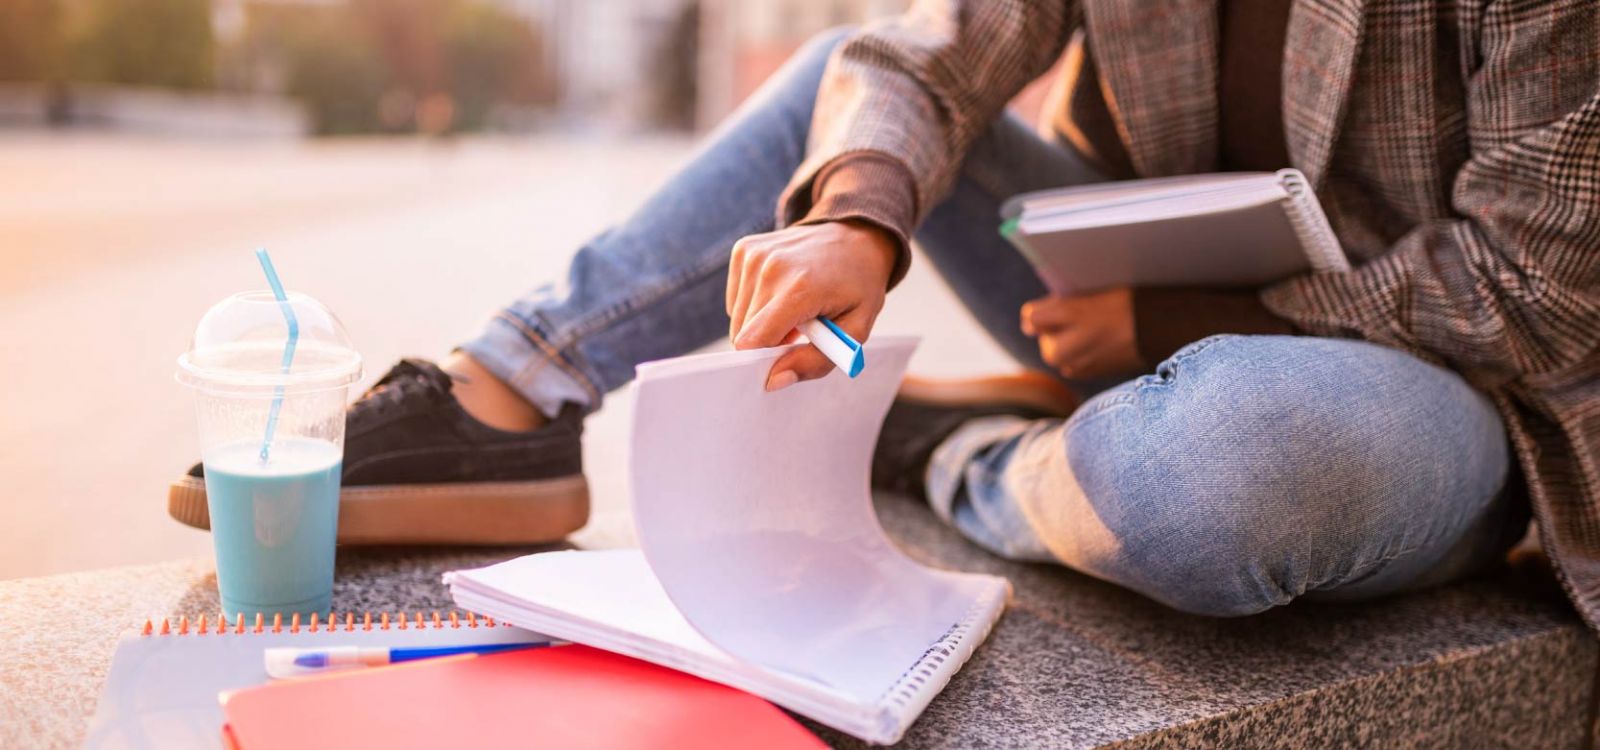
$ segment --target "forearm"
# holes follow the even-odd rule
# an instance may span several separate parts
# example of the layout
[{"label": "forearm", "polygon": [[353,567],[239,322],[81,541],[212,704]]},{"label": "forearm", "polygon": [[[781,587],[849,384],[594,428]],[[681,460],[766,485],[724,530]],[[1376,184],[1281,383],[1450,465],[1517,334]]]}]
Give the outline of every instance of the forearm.
[{"label": "forearm", "polygon": [[1451,178],[1448,214],[1417,224],[1380,253],[1365,247],[1367,260],[1350,272],[1308,274],[1274,285],[1262,297],[1273,310],[1311,333],[1357,337],[1440,360],[1482,387],[1535,376],[1545,381],[1589,366],[1600,340],[1600,275],[1596,261],[1600,231],[1600,77],[1600,5],[1590,2],[1525,4],[1495,0],[1468,27],[1466,57],[1479,62],[1464,90],[1471,154]]},{"label": "forearm", "polygon": [[971,143],[998,115],[1008,100],[1055,61],[1080,18],[1077,3],[1058,0],[919,0],[904,15],[866,27],[843,42],[834,53],[818,92],[811,128],[808,156],[778,201],[777,225],[786,226],[810,215],[815,179],[823,167],[844,156],[862,151],[881,154],[901,164],[912,178],[914,211],[925,212],[944,194]]}]

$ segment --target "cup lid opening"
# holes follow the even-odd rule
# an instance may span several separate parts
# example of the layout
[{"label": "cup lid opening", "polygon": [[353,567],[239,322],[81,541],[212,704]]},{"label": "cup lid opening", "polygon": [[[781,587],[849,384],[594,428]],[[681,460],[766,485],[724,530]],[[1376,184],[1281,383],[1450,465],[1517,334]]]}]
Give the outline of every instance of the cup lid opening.
[{"label": "cup lid opening", "polygon": [[[188,386],[212,392],[252,392],[257,390],[282,388],[288,391],[320,390],[347,386],[361,377],[361,357],[352,344],[344,327],[328,308],[307,295],[291,292],[282,303],[266,290],[233,294],[208,310],[197,325],[189,348],[178,360],[177,379]],[[285,311],[286,305],[294,315],[298,329],[293,356],[286,371],[283,366],[284,352],[290,336]]]}]

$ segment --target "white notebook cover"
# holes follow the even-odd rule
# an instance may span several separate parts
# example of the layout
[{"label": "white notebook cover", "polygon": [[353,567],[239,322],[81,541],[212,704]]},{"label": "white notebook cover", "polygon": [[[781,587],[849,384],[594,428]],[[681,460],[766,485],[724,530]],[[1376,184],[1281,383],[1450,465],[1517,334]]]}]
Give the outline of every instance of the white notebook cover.
[{"label": "white notebook cover", "polygon": [[1303,272],[1347,272],[1350,266],[1312,190],[1300,172],[1288,168],[1274,173],[1223,173],[1090,184],[1022,194],[1009,199],[1002,208],[1002,233],[1029,261],[1052,294],[1072,295],[1118,286],[1172,286],[1259,287]]},{"label": "white notebook cover", "polygon": [[890,542],[875,519],[869,486],[870,459],[879,428],[915,345],[915,339],[887,337],[866,344],[867,366],[854,381],[839,373],[770,394],[761,387],[780,349],[702,355],[642,365],[636,387],[630,482],[640,550],[551,552],[446,576],[458,606],[559,637],[642,658],[758,694],[786,708],[870,742],[894,743],[988,634],[1011,592],[1003,578],[927,568],[909,559]]}]

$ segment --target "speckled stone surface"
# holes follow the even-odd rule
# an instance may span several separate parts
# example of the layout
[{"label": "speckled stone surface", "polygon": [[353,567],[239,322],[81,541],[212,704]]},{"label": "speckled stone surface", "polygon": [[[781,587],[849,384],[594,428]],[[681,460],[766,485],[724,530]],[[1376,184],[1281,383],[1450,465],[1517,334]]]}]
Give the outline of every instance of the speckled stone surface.
[{"label": "speckled stone surface", "polygon": [[[877,503],[885,526],[911,555],[932,565],[1006,575],[1017,595],[990,638],[906,735],[906,747],[1578,747],[1586,740],[1598,651],[1543,571],[1513,568],[1479,580],[1361,606],[1297,604],[1249,619],[1219,620],[1180,615],[1122,590],[1052,566],[1007,564],[958,539],[913,500],[882,496]],[[216,611],[215,582],[206,560],[0,582],[0,748],[73,746],[79,741],[94,706],[118,633],[148,617]],[[530,552],[533,548],[472,549],[404,549],[341,551],[334,603],[338,610],[413,611],[450,607],[439,574]],[[858,746],[852,738],[812,725],[831,744]]]}]

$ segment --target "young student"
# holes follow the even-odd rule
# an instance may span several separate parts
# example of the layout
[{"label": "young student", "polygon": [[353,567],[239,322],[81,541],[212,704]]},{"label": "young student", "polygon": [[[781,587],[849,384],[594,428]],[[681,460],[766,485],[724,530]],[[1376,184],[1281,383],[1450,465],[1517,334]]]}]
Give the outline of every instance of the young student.
[{"label": "young student", "polygon": [[[911,260],[912,238],[990,334],[1034,374],[970,384],[964,400],[902,397],[890,411],[873,465],[875,485],[924,493],[935,512],[976,543],[1011,559],[1056,561],[1192,613],[1244,616],[1303,597],[1362,599],[1454,579],[1497,562],[1526,529],[1529,501],[1568,592],[1592,624],[1600,597],[1600,12],[1591,0],[1532,2],[1422,0],[927,0],[894,21],[816,38],[711,136],[686,167],[626,221],[594,238],[576,254],[563,287],[543,287],[514,302],[442,364],[404,360],[351,409],[344,486],[393,496],[408,539],[538,541],[551,533],[541,516],[578,502],[580,422],[643,361],[685,353],[726,334],[739,349],[784,344],[800,322],[825,314],[862,340]],[[1177,289],[1120,289],[1054,299],[997,230],[999,204],[1011,194],[1087,181],[1296,166],[1309,177],[1355,270],[1297,277],[1254,293]],[[1045,137],[1002,112],[1006,101],[1066,53]],[[827,373],[830,363],[809,346],[779,359],[765,385],[774,391]],[[1108,378],[1124,380],[1062,415],[1059,380],[1086,390]],[[428,537],[440,519],[471,513],[480,531]]]}]

